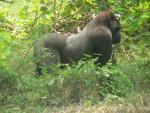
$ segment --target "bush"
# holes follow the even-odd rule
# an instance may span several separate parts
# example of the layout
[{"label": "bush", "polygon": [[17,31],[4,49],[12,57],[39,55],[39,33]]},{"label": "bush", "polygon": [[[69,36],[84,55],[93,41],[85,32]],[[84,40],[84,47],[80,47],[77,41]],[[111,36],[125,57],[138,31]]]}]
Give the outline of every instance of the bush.
[{"label": "bush", "polygon": [[[6,104],[7,103],[6,99],[7,100],[8,97],[14,94],[17,88],[17,77],[15,73],[10,69],[7,67],[5,67],[1,65],[0,68],[0,93],[1,91],[0,96],[0,104],[5,104],[6,101]],[[5,100],[5,102],[3,101]]]},{"label": "bush", "polygon": [[[104,98],[109,94],[120,97],[126,96],[128,94],[132,87],[132,83],[131,82],[126,75],[121,72],[118,67],[114,67],[110,64],[101,68],[97,68],[97,67],[94,63],[95,59],[93,59],[87,62],[81,60],[79,63],[72,66],[66,66],[63,70],[56,67],[56,72],[52,74],[45,74],[45,76],[42,76],[37,79],[31,76],[28,76],[24,77],[25,86],[24,88],[26,89],[22,89],[24,87],[20,87],[22,91],[28,95],[23,95],[26,96],[30,101],[30,99],[35,100],[39,100],[40,98],[40,101],[35,101],[42,104],[51,105],[62,105],[67,104],[71,102],[78,102],[84,100],[89,100],[95,102],[100,100]],[[32,98],[30,97],[32,94]]]}]

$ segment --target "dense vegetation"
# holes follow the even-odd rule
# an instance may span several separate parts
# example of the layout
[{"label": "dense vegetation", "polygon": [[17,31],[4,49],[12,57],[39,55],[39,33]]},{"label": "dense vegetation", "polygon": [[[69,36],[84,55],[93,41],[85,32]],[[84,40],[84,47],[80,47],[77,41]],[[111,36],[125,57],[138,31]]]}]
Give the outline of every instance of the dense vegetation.
[{"label": "dense vegetation", "polygon": [[[86,107],[98,105],[101,103],[115,103],[113,102],[129,103],[136,106],[149,106],[149,112],[150,110],[150,96],[148,92],[150,87],[150,37],[150,0],[70,0],[11,0],[0,0],[0,9],[1,7],[0,16],[0,112],[4,113],[7,112],[30,112],[41,113],[47,108],[65,106],[76,104],[81,104],[86,106]],[[38,39],[40,35],[50,32],[61,32],[65,34],[74,34],[79,32],[91,19],[95,15],[101,11],[110,8],[112,8],[114,12],[120,16],[122,27],[121,33],[122,35],[120,44],[113,47],[116,54],[117,61],[117,65],[114,65],[109,62],[105,67],[97,67],[94,63],[95,59],[91,59],[90,56],[87,56],[88,61],[83,59],[71,66],[66,66],[66,69],[61,69],[56,65],[54,68],[55,72],[52,74],[45,73],[45,75],[38,78],[34,77],[35,66],[33,60],[33,45],[36,39]],[[46,110],[46,113],[50,112]]]}]

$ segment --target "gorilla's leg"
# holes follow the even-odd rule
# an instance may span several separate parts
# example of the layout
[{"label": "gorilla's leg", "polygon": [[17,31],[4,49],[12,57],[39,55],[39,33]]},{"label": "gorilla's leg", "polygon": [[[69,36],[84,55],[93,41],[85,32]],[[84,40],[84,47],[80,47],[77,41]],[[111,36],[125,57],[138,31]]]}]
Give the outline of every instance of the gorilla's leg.
[{"label": "gorilla's leg", "polygon": [[38,63],[36,63],[35,75],[42,75],[42,68],[40,64]]},{"label": "gorilla's leg", "polygon": [[60,63],[61,59],[60,60],[60,55],[58,51],[59,50],[57,50],[53,48],[44,48],[43,50],[45,51],[40,54],[40,58],[39,59],[41,60],[36,63],[36,74],[38,75],[40,75],[44,72],[42,71],[51,72],[52,70],[52,66],[53,64],[57,64]]},{"label": "gorilla's leg", "polygon": [[112,52],[112,48],[110,48],[110,49],[104,52],[103,54],[98,57],[97,63],[98,63],[102,66],[106,64],[109,60],[111,57]]},{"label": "gorilla's leg", "polygon": [[116,59],[115,52],[113,51],[111,56],[111,60],[112,64],[116,65]]}]

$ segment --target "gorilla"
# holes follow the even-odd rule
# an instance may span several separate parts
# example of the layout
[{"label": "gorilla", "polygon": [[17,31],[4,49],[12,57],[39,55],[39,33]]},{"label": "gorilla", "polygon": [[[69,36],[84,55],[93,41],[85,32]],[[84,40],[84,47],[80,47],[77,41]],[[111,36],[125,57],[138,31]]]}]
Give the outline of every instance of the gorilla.
[{"label": "gorilla", "polygon": [[70,64],[77,61],[82,58],[85,54],[90,55],[97,58],[96,64],[104,65],[107,63],[110,58],[112,54],[112,44],[116,44],[120,43],[120,32],[121,26],[119,21],[116,16],[115,16],[111,10],[106,10],[97,15],[94,19],[89,22],[79,34],[71,36],[66,36],[62,34],[58,33],[49,33],[42,36],[35,42],[34,47],[34,54],[36,66],[36,75],[41,75],[43,67],[49,67],[55,64],[61,63],[62,64]]}]

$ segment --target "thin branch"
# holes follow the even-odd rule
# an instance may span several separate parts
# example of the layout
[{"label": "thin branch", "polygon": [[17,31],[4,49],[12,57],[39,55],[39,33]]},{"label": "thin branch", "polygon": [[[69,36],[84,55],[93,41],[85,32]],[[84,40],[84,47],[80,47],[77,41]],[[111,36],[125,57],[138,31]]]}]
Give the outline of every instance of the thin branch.
[{"label": "thin branch", "polygon": [[0,0],[2,2],[9,3],[13,4],[11,3],[14,3],[14,1],[10,1],[4,0]]},{"label": "thin branch", "polygon": [[82,5],[75,13],[71,14],[70,14],[59,19],[57,20],[60,20],[68,18],[70,16],[72,16],[76,14],[82,9],[85,4],[84,2]]}]

